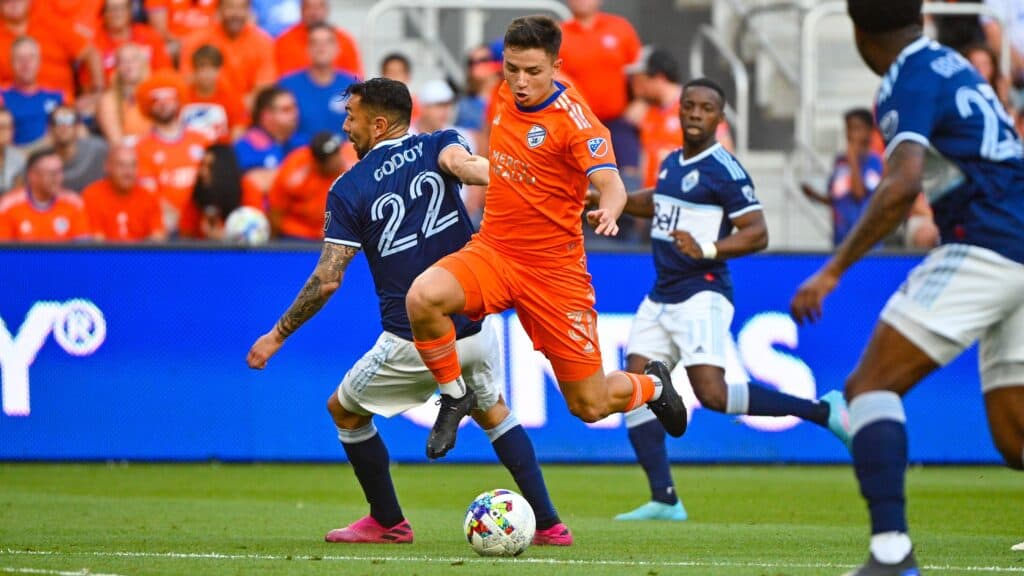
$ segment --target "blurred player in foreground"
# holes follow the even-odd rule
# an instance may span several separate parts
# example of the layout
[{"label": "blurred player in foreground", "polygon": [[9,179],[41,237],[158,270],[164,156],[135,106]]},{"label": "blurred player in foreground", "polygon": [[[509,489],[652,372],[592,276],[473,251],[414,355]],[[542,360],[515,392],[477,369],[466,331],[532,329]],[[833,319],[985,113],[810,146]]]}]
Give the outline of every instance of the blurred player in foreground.
[{"label": "blurred player in foreground", "polygon": [[[426,403],[436,390],[436,382],[421,361],[414,346],[405,307],[406,292],[417,275],[440,258],[461,248],[469,239],[473,229],[459,196],[460,183],[480,185],[488,183],[488,160],[470,154],[469,145],[453,130],[413,136],[408,134],[412,102],[407,87],[400,82],[379,78],[351,85],[344,128],[361,160],[331,185],[325,217],[325,241],[318,264],[294,302],[269,332],[259,338],[248,353],[248,366],[261,370],[291,334],[318,311],[340,286],[348,264],[360,249],[365,249],[380,302],[383,330],[374,347],[351,368],[327,403],[342,444],[370,505],[370,514],[346,527],[328,532],[328,542],[365,543],[409,543],[414,535],[400,508],[390,475],[388,452],[372,420],[374,414],[390,417]],[[500,460],[507,467],[536,514],[537,526],[534,544],[570,546],[573,537],[553,508],[530,440],[500,395],[504,384],[500,341],[494,324],[455,317],[458,348],[465,363],[466,383],[476,392],[472,416],[486,432]]]},{"label": "blurred player in foreground", "polygon": [[687,414],[681,399],[672,387],[667,367],[654,361],[641,375],[617,371],[605,376],[597,336],[594,293],[586,267],[581,221],[588,182],[600,191],[600,207],[586,215],[598,235],[617,235],[617,220],[627,199],[607,132],[573,88],[553,79],[559,65],[560,29],[551,18],[537,16],[514,19],[504,36],[504,83],[500,89],[490,137],[491,182],[488,187],[481,230],[464,248],[438,262],[415,281],[406,300],[417,349],[441,386],[442,410],[428,440],[427,456],[442,457],[454,444],[458,423],[475,401],[464,382],[454,341],[457,334],[450,315],[462,313],[474,319],[513,308],[535,347],[548,358],[570,411],[586,422],[595,422],[615,412],[624,412],[648,402],[673,437],[685,432]]},{"label": "blurred player in foreground", "polygon": [[903,396],[935,369],[948,363],[979,338],[981,385],[994,444],[1010,467],[1021,470],[1024,457],[1024,162],[1021,141],[993,89],[961,55],[922,36],[921,0],[848,0],[848,11],[854,23],[857,48],[869,68],[883,78],[876,99],[876,115],[886,146],[886,174],[861,220],[825,265],[801,285],[791,303],[792,316],[799,322],[819,320],[825,297],[836,288],[843,273],[901,223],[921,190],[927,194],[942,241],[912,272],[888,302],[858,364],[846,383],[856,477],[869,508],[873,533],[868,561],[850,576],[906,576],[919,574],[906,521],[904,475],[908,460]]},{"label": "blurred player in foreground", "polygon": [[[732,283],[726,260],[761,251],[769,245],[767,225],[753,183],[736,158],[717,141],[716,130],[724,118],[725,96],[719,84],[707,79],[695,79],[682,86],[679,111],[683,147],[669,154],[661,163],[655,187],[630,194],[624,212],[651,220],[652,249],[657,276],[653,287],[636,312],[628,344],[627,371],[638,371],[650,360],[662,361],[671,368],[682,361],[696,396],[704,407],[723,413],[768,416],[796,416],[832,430],[844,443],[850,440],[844,425],[846,406],[841,393],[833,390],[819,402],[785,394],[744,380],[728,382],[725,367],[734,311]],[[645,406],[625,414],[630,441],[648,478],[653,500],[636,509],[615,517],[619,520],[686,520],[687,514],[673,486],[665,444],[665,432]]]}]

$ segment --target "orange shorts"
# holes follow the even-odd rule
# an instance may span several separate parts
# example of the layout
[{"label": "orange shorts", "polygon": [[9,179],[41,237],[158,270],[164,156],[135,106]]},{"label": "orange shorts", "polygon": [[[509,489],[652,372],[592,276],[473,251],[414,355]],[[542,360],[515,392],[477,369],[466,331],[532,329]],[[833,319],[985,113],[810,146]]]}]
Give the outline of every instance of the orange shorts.
[{"label": "orange shorts", "polygon": [[593,308],[595,298],[590,275],[583,260],[562,267],[548,268],[527,265],[510,260],[491,247],[474,239],[461,249],[436,263],[454,275],[466,294],[466,303],[463,313],[473,319],[515,308],[520,322],[537,350],[543,353],[550,361],[557,380],[561,382],[572,382],[585,379],[603,368],[597,333],[597,315]]}]

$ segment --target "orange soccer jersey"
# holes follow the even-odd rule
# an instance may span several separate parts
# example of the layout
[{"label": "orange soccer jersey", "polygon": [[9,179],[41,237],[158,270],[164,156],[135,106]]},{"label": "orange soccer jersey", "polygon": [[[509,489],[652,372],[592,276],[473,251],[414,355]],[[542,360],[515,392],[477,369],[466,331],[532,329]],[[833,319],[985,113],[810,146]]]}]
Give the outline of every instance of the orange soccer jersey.
[{"label": "orange soccer jersey", "polygon": [[285,236],[315,240],[323,239],[324,228],[324,210],[329,190],[338,175],[324,176],[317,168],[310,147],[301,147],[288,155],[283,162],[269,192],[268,202],[271,211],[281,212],[280,233]]},{"label": "orange soccer jersey", "polygon": [[40,206],[31,198],[27,190],[23,188],[7,193],[0,202],[0,241],[29,242],[59,242],[88,239],[90,231],[89,223],[83,202],[75,193],[68,191],[60,192],[47,206]]},{"label": "orange soccer jersey", "polygon": [[94,234],[105,240],[115,242],[128,242],[146,240],[152,235],[163,231],[162,215],[156,196],[138,185],[125,195],[116,192],[108,179],[102,179],[84,189],[82,195]]},{"label": "orange soccer jersey", "polygon": [[557,91],[544,103],[529,109],[519,108],[505,83],[497,93],[496,114],[491,125],[489,156],[492,174],[487,191],[480,238],[510,258],[535,266],[554,267],[569,264],[583,256],[582,216],[589,176],[599,170],[616,169],[616,161],[608,133],[573,87],[556,82]]},{"label": "orange soccer jersey", "polygon": [[683,134],[679,116],[680,105],[677,99],[671,106],[665,107],[652,105],[648,107],[647,112],[642,121],[640,129],[640,141],[644,153],[643,182],[644,187],[651,187],[656,184],[658,171],[661,163],[668,154],[682,145]]},{"label": "orange soccer jersey", "polygon": [[[199,166],[209,142],[206,136],[190,129],[185,129],[177,140],[166,141],[155,132],[151,132],[140,139],[137,145],[139,182],[144,188],[155,194],[165,210],[169,208],[172,215],[179,216],[191,199]],[[173,220],[167,224],[169,228],[174,228]]]}]

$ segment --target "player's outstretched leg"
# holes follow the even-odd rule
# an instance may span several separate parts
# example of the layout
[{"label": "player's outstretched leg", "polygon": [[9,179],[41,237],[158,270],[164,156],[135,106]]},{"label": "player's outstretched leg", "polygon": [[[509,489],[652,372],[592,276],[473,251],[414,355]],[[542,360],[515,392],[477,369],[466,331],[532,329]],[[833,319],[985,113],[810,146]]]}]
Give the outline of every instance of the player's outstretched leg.
[{"label": "player's outstretched leg", "polygon": [[335,394],[328,401],[328,409],[338,429],[338,435],[370,507],[370,514],[343,528],[332,530],[326,534],[325,541],[335,543],[412,543],[414,531],[405,519],[397,499],[390,473],[388,452],[370,417],[353,414],[343,408]]},{"label": "player's outstretched leg", "polygon": [[461,312],[465,306],[465,293],[455,276],[443,268],[435,266],[423,272],[413,283],[406,297],[406,306],[416,347],[424,363],[439,383],[440,395],[440,412],[428,438],[426,454],[429,459],[441,458],[454,447],[459,424],[476,404],[475,393],[467,388],[463,378],[456,346],[456,331],[450,315]]},{"label": "player's outstretched leg", "polygon": [[685,433],[688,423],[688,413],[680,395],[676,392],[670,376],[671,371],[665,363],[657,360],[650,360],[644,368],[644,374],[652,378],[660,385],[656,385],[655,394],[647,401],[647,405],[661,423],[667,433],[674,437],[680,437]]},{"label": "player's outstretched leg", "polygon": [[534,511],[536,522],[536,529],[533,544],[538,545],[571,546],[573,542],[573,536],[569,529],[560,519],[551,501],[533,445],[525,430],[503,401],[499,398],[499,402],[484,412],[474,411],[472,416],[486,433],[496,454],[512,476],[522,494]]},{"label": "player's outstretched leg", "polygon": [[659,520],[684,521],[689,517],[674,487],[665,444],[666,433],[663,427],[646,405],[624,414],[630,442],[647,477],[651,495],[651,500],[635,509],[615,516],[615,520]]}]

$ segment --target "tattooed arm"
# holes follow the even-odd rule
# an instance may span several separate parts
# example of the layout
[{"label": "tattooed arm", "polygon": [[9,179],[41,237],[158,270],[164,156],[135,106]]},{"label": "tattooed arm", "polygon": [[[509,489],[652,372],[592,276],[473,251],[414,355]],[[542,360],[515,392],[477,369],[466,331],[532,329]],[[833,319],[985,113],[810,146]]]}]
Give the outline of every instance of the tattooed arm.
[{"label": "tattooed arm", "polygon": [[314,270],[292,304],[271,330],[262,336],[254,343],[247,356],[247,361],[250,368],[263,369],[270,358],[283,344],[285,339],[295,332],[299,327],[318,312],[340,286],[347,266],[358,251],[358,248],[332,243],[324,243],[320,258]]}]

